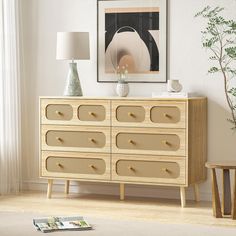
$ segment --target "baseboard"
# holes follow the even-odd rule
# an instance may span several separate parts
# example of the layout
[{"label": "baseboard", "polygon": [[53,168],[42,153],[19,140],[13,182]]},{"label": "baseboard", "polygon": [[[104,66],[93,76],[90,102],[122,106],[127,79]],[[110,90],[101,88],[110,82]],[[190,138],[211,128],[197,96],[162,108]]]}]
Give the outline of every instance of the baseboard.
[{"label": "baseboard", "polygon": [[[179,188],[175,187],[151,186],[143,185],[127,185],[125,191],[125,196],[140,197],[155,198],[180,199]],[[72,181],[70,187],[70,192],[74,193],[89,194],[115,195],[119,196],[119,188],[118,184],[106,183],[80,182]],[[27,180],[23,182],[23,190],[30,190],[45,191],[46,195],[47,184],[46,180]],[[64,181],[60,180],[55,180],[53,186],[53,191],[58,192],[64,192]],[[211,192],[204,192],[200,190],[200,196],[201,200],[207,201],[211,201]],[[189,201],[194,199],[193,188],[189,187],[186,191],[186,197]]]}]

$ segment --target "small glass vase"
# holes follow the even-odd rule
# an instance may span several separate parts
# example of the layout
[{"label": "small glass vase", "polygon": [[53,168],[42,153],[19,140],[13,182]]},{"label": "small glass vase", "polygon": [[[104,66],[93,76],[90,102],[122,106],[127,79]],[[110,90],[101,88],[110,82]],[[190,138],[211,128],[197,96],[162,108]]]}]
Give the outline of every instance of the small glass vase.
[{"label": "small glass vase", "polygon": [[123,81],[118,81],[117,84],[116,88],[116,92],[119,97],[126,97],[128,95],[129,91],[129,84],[127,82]]}]

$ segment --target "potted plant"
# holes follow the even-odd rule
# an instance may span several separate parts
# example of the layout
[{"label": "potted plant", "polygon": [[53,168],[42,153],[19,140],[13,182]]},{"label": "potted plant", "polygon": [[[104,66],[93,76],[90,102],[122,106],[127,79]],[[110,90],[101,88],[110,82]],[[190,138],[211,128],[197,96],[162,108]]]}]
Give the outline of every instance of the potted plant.
[{"label": "potted plant", "polygon": [[236,80],[236,22],[233,20],[228,20],[219,14],[225,9],[220,7],[211,8],[209,5],[200,12],[196,14],[196,18],[200,16],[207,20],[207,25],[205,29],[201,32],[203,37],[202,42],[203,47],[207,49],[211,54],[209,58],[213,63],[212,67],[207,71],[210,73],[220,73],[223,79],[224,89],[225,94],[228,106],[231,113],[231,117],[227,119],[232,125],[232,129],[236,130],[236,86],[235,88]]}]

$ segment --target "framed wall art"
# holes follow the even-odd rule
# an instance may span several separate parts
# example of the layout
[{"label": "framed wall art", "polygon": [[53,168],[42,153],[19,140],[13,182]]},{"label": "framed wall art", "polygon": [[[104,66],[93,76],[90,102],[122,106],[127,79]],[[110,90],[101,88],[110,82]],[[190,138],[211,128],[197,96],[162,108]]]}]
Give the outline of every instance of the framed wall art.
[{"label": "framed wall art", "polygon": [[167,18],[167,0],[99,0],[98,5],[98,82],[117,82],[119,71],[120,73],[121,68],[125,69],[127,73],[127,82],[148,82],[157,83],[166,82],[167,76]]}]

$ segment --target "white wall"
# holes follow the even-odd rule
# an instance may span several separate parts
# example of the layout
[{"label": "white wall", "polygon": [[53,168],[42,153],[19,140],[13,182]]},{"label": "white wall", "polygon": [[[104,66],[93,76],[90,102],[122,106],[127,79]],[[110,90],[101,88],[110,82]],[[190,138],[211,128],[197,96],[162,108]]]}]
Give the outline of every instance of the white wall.
[{"label": "white wall", "polygon": [[[32,188],[45,188],[45,180],[39,180],[38,173],[39,154],[38,149],[38,96],[61,96],[63,90],[68,69],[68,63],[64,61],[56,61],[55,57],[56,37],[56,31],[89,31],[91,39],[91,61],[80,61],[78,67],[83,89],[85,95],[99,96],[114,95],[114,84],[97,83],[96,72],[97,59],[96,50],[97,41],[96,36],[96,0],[22,0],[23,32],[24,70],[24,85],[23,91],[24,101],[24,112],[23,116],[24,126],[24,175],[25,187]],[[230,130],[230,126],[226,120],[229,115],[223,90],[223,81],[220,75],[208,76],[207,71],[209,67],[208,55],[201,46],[201,36],[200,32],[203,28],[204,23],[203,19],[195,19],[193,15],[208,4],[214,6],[220,5],[226,8],[225,15],[230,18],[235,18],[236,0],[169,0],[169,60],[168,65],[170,78],[179,78],[186,91],[195,92],[208,97],[209,101],[208,108],[208,160],[214,160],[235,159],[236,147],[236,135]],[[156,187],[130,186],[127,194],[150,196],[178,197],[178,189]],[[153,91],[164,91],[166,86],[162,84],[131,84],[130,96],[150,96]],[[74,190],[112,194],[118,194],[117,185],[105,184],[81,184],[78,189],[75,182]],[[207,182],[201,185],[201,192],[205,199],[210,199],[210,177]]]}]

